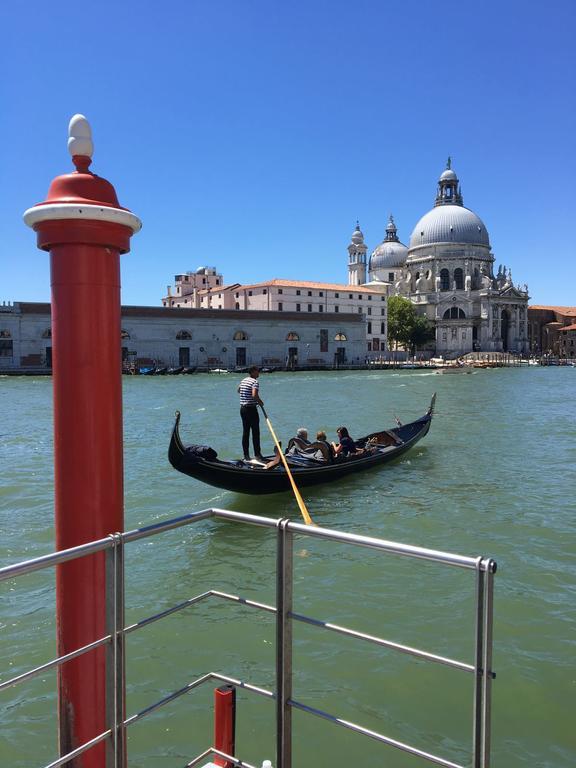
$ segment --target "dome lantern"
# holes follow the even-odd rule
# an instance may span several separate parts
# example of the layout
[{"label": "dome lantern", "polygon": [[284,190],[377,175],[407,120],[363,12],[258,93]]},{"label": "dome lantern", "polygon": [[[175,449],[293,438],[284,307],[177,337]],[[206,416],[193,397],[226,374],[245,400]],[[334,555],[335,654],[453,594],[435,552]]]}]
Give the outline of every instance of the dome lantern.
[{"label": "dome lantern", "polygon": [[459,185],[459,181],[455,172],[451,167],[451,157],[449,156],[447,162],[446,168],[440,177],[438,184],[438,189],[435,202],[435,206],[444,205],[456,205],[463,206],[463,199]]}]

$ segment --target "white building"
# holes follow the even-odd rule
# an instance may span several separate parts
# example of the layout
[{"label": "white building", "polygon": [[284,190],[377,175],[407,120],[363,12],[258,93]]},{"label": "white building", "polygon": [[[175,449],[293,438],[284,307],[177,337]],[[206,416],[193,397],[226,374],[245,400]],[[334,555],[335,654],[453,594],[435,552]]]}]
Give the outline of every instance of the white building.
[{"label": "white building", "polygon": [[[434,207],[417,222],[411,235],[408,248],[398,241],[395,223],[390,219],[385,240],[373,251],[369,264],[370,285],[379,280],[393,284],[393,293],[407,298],[415,304],[420,314],[426,315],[436,328],[436,353],[451,356],[476,351],[506,351],[529,352],[527,313],[528,288],[513,285],[511,271],[501,266],[495,276],[493,269],[494,260],[486,227],[478,215],[464,206],[460,184],[449,160],[445,171],[441,174]],[[358,232],[355,239],[356,249],[349,259],[350,280],[361,280],[361,252],[359,247],[362,233]]]},{"label": "white building", "polygon": [[200,309],[235,310],[278,312],[293,312],[302,316],[309,313],[334,314],[351,313],[361,318],[365,332],[365,342],[361,357],[363,361],[367,352],[379,352],[386,349],[387,323],[387,297],[389,286],[382,282],[363,285],[350,285],[278,279],[247,285],[234,284],[226,286],[220,285],[202,290],[194,289],[190,294],[186,293],[181,281],[177,281],[174,288],[162,299],[163,307],[180,308],[192,307]]}]

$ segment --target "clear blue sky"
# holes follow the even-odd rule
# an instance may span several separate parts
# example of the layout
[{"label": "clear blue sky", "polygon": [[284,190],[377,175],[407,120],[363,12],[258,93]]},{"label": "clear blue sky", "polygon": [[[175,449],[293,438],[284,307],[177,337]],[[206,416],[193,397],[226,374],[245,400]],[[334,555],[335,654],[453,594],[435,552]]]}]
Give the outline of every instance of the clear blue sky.
[{"label": "clear blue sky", "polygon": [[347,282],[347,244],[358,217],[370,251],[383,239],[388,213],[394,213],[401,240],[406,243],[418,219],[433,206],[437,179],[449,154],[462,185],[465,205],[475,211],[487,225],[496,262],[511,266],[515,283],[528,283],[533,304],[576,305],[575,214],[575,74],[576,4],[573,0],[444,2],[375,0],[201,0],[75,3],[33,1],[29,3],[4,3],[0,18],[1,98],[0,229],[2,233],[0,299],[44,301],[50,297],[48,255],[36,250],[34,234],[22,224],[22,211],[44,198],[51,178],[72,168],[66,148],[68,119],[79,111],[92,123],[95,147],[92,170],[114,182],[121,203],[142,217],[144,228],[132,241],[132,253],[122,257],[123,303],[158,305],[175,274],[204,265],[216,265],[227,282],[252,282],[275,277]]}]

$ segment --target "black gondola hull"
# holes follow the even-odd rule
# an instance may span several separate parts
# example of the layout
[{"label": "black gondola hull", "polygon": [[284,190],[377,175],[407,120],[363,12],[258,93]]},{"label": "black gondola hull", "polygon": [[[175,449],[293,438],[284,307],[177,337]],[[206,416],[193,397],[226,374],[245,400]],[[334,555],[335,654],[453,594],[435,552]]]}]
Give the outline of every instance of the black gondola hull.
[{"label": "black gondola hull", "polygon": [[[240,462],[214,460],[210,461],[187,453],[179,434],[180,413],[177,413],[169,449],[169,460],[173,467],[179,471],[212,486],[236,492],[259,495],[289,491],[292,487],[284,467],[280,465],[268,470],[261,467]],[[290,470],[298,487],[307,487],[320,484],[334,482],[350,475],[376,468],[392,461],[408,451],[429,432],[433,412],[434,399],[428,413],[416,421],[387,431],[394,434],[402,443],[388,446],[373,453],[337,460],[331,463],[308,466],[290,466]],[[359,441],[366,440],[371,436],[367,436]]]}]

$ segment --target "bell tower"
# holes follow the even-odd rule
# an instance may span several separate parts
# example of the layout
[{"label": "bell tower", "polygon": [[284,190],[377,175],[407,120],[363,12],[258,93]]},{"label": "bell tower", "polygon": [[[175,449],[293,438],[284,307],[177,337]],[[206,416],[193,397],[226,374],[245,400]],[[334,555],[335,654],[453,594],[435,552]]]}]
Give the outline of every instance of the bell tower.
[{"label": "bell tower", "polygon": [[364,242],[364,236],[360,229],[358,221],[357,220],[356,227],[351,237],[351,241],[348,247],[349,257],[349,265],[348,263],[349,276],[348,285],[363,285],[366,281],[366,259],[367,247]]}]

